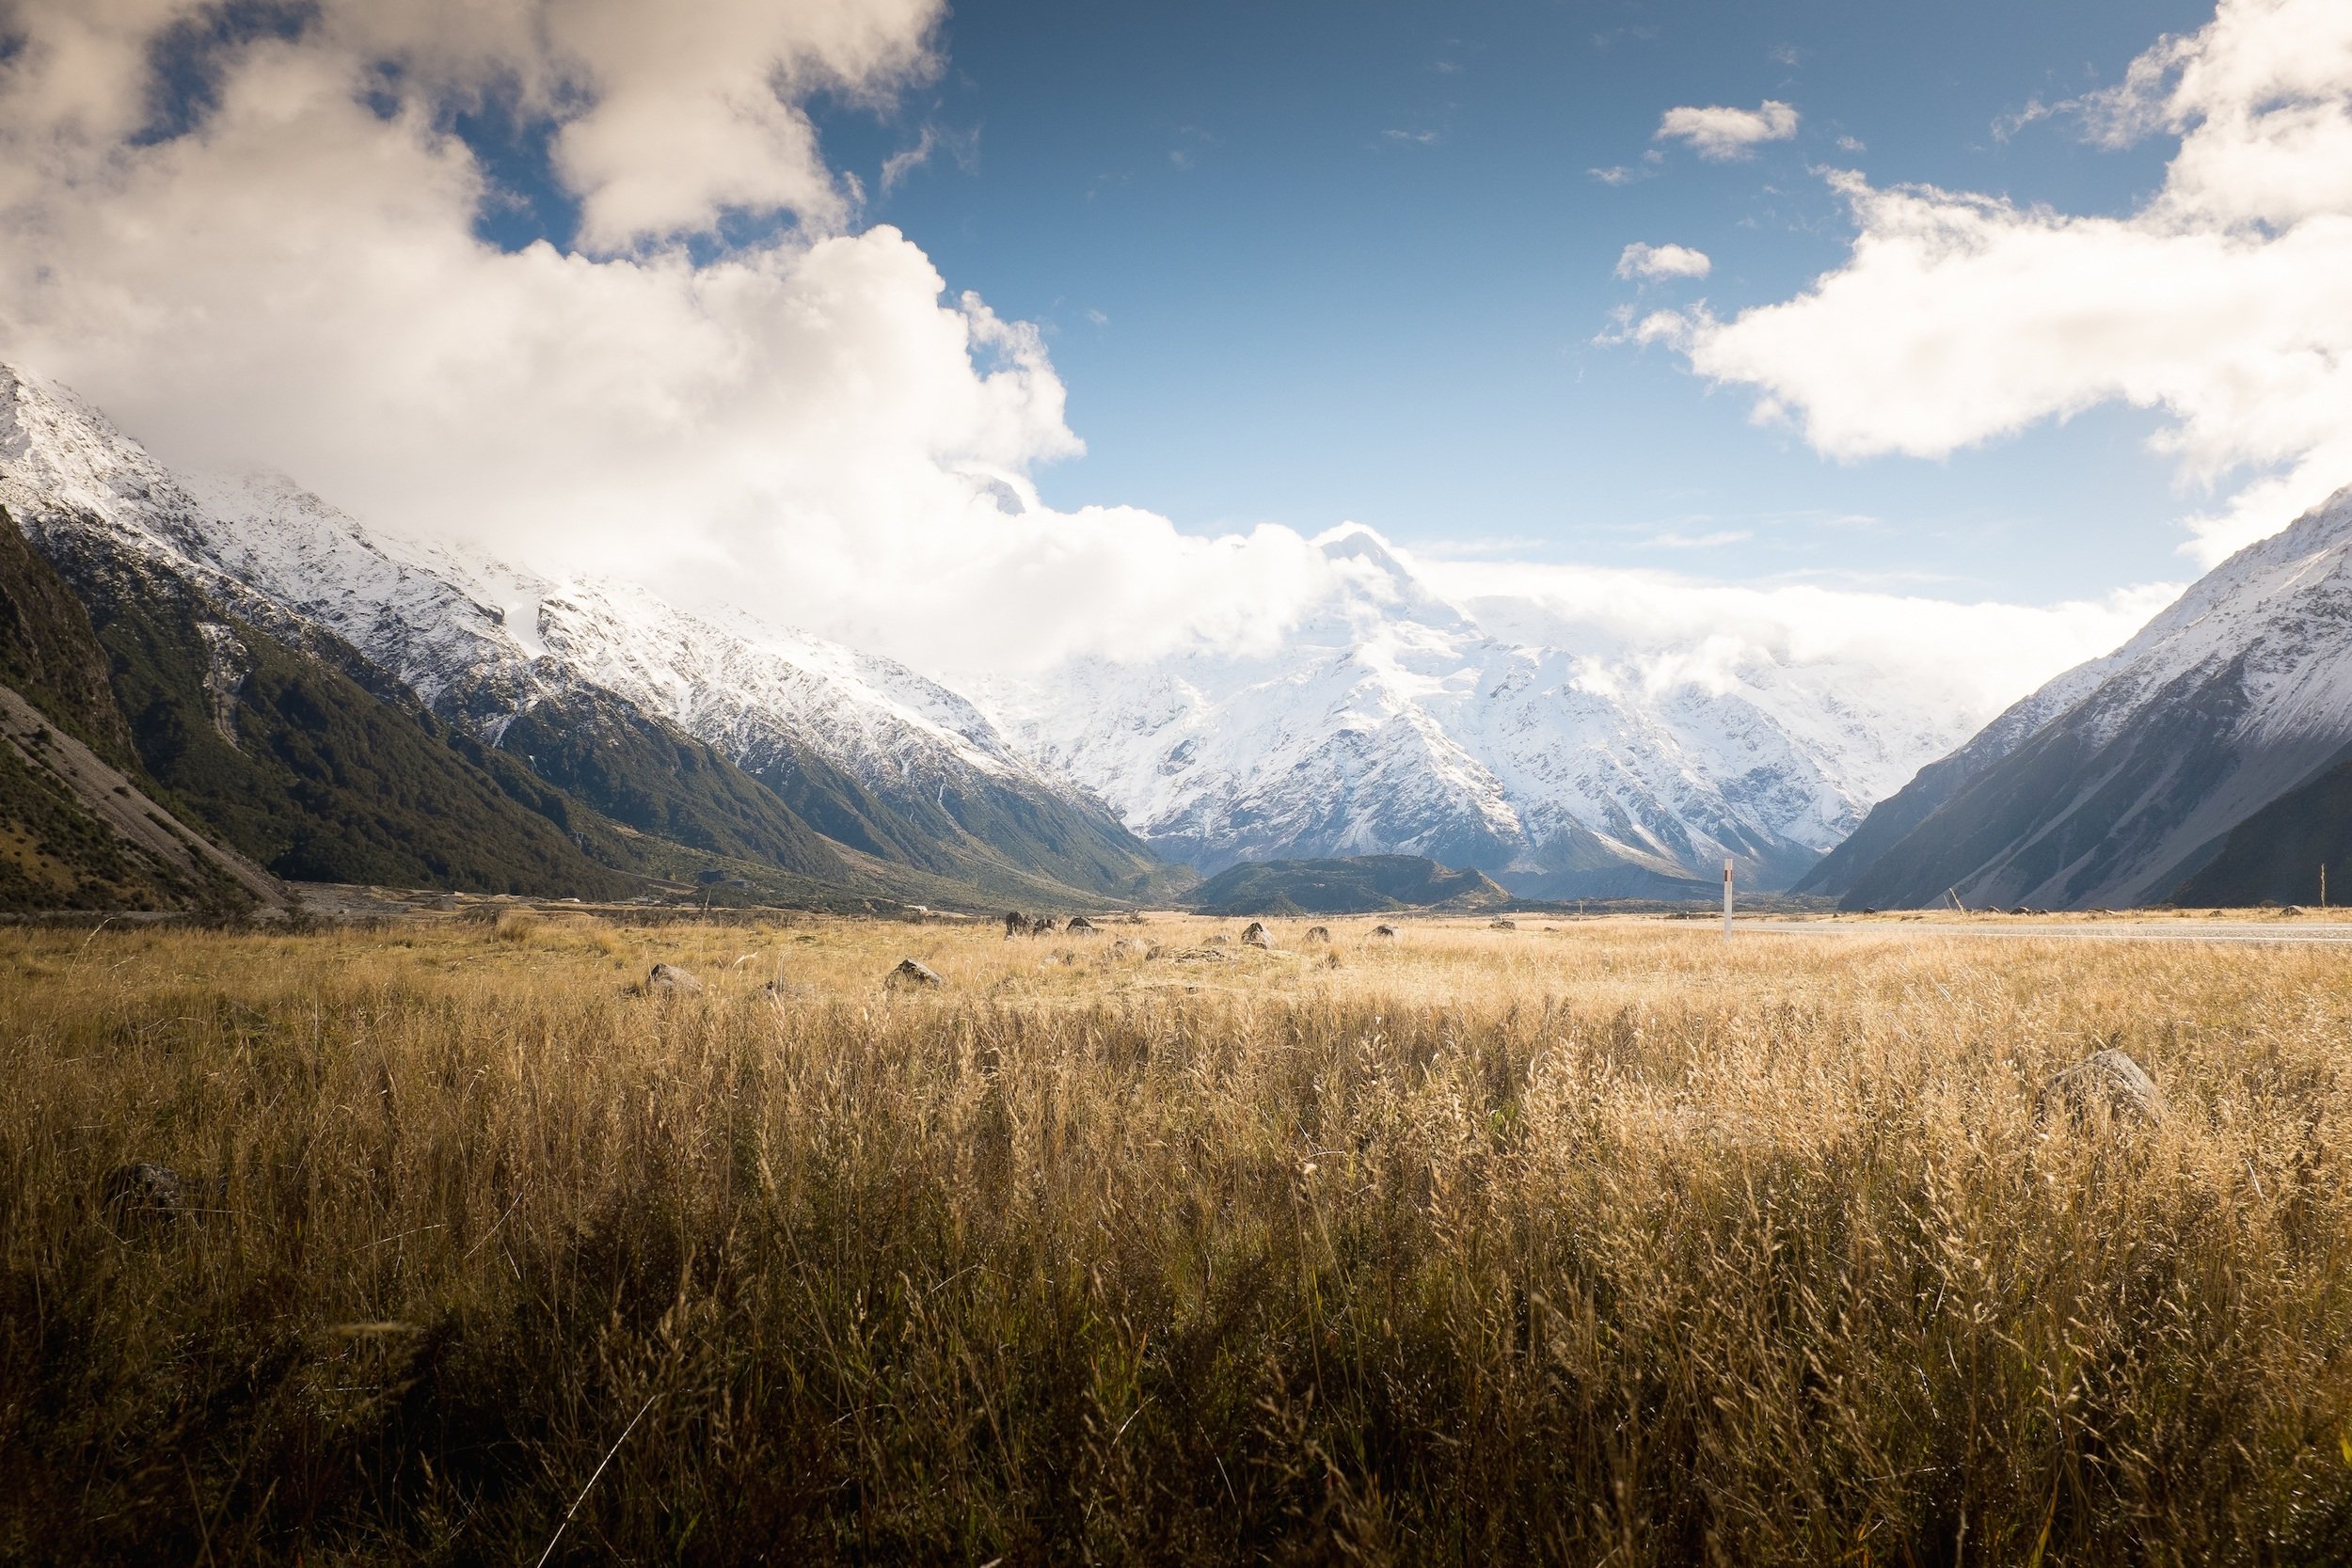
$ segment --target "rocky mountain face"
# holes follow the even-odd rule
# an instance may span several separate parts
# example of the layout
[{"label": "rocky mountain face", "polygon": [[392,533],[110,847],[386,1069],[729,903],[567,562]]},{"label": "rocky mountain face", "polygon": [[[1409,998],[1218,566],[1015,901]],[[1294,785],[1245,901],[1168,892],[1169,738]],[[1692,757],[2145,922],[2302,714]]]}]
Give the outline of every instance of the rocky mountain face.
[{"label": "rocky mountain face", "polygon": [[[898,892],[951,898],[947,884],[1049,904],[1084,894],[1136,896],[1164,885],[1171,873],[1100,804],[1020,758],[971,704],[894,663],[746,622],[719,626],[620,584],[552,580],[446,547],[410,545],[374,534],[325,501],[278,478],[177,475],[64,390],[0,371],[0,499],[15,508],[35,545],[91,595],[132,573],[158,594],[212,606],[184,619],[223,627],[209,682],[228,691],[246,646],[259,639],[320,662],[380,698],[440,724],[478,770],[506,775],[507,793],[542,816],[583,808],[608,830],[830,885],[869,881],[874,867],[906,867],[916,879],[883,878]],[[587,831],[565,819],[557,837]]]},{"label": "rocky mountain face", "polygon": [[1518,895],[1536,897],[1687,896],[1712,893],[1727,855],[1751,887],[1787,888],[1859,823],[1871,804],[1967,733],[1959,715],[1922,711],[1913,694],[1856,668],[1756,657],[1692,679],[1670,673],[1691,640],[1667,632],[1645,642],[1518,601],[1446,602],[1368,531],[1350,527],[1318,540],[1343,587],[1271,652],[1245,655],[1201,649],[1133,664],[1093,659],[987,689],[990,702],[1029,754],[1104,797],[1154,847],[1211,874],[1242,861],[1401,852],[1486,872]]},{"label": "rocky mountain face", "polygon": [[2352,489],[2217,567],[2114,655],[2070,671],[1878,808],[1850,847],[1818,870],[1811,885],[1842,894],[1850,908],[1933,905],[1950,890],[1967,904],[2082,908],[2161,901],[2177,895],[2197,901],[2309,900],[2336,830],[2328,804],[2344,791],[2337,774],[2352,747]]}]

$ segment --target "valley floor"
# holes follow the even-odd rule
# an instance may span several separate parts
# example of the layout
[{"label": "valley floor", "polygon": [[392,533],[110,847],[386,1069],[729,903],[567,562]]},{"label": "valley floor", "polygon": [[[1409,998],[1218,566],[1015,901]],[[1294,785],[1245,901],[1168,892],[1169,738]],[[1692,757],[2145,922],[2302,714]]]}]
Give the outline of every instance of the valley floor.
[{"label": "valley floor", "polygon": [[[314,932],[0,928],[0,1560],[421,1561],[2313,1562],[2352,1560],[2352,966],[2328,947],[1916,939],[1900,918],[1793,923],[1726,943],[1712,922],[1414,920],[1380,939],[1369,918],[1272,922],[1273,952],[1241,945],[1239,922],[1178,918],[1008,942],[993,925],[785,920],[632,925],[627,912],[478,908]],[[2146,1066],[2164,1101],[2154,1122],[2066,1111],[2043,1092],[2053,1073],[2108,1045]],[[648,987],[656,962],[687,971],[699,989]],[[890,984],[909,958],[941,983]]]}]

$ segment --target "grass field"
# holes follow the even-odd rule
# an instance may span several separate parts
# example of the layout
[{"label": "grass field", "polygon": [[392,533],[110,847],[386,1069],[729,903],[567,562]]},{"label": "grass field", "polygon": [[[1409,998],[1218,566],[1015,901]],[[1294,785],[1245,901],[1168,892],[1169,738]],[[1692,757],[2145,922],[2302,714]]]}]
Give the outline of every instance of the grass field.
[{"label": "grass field", "polygon": [[[2324,949],[1721,936],[1664,922],[1411,924],[1391,943],[1344,920],[1328,948],[1278,922],[1275,954],[1202,945],[1207,921],[1007,942],[993,928],[844,923],[644,927],[517,914],[309,934],[0,931],[0,1560],[162,1562],[1285,1562],[2293,1563],[2352,1561],[2352,961]],[[2158,1124],[2036,1112],[2048,1075],[2109,1043],[2147,1065],[2167,1101]],[[184,1178],[183,1213],[111,1201],[109,1173],[145,1160]],[[635,990],[656,960],[701,976],[698,995]],[[882,975],[910,955],[945,977],[938,990],[890,990]]]}]

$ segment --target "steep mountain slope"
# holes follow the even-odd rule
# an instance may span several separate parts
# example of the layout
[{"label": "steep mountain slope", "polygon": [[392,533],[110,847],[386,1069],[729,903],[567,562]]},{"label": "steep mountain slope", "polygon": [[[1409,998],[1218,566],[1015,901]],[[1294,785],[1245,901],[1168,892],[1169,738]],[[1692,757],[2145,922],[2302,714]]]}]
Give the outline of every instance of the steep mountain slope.
[{"label": "steep mountain slope", "polygon": [[1379,855],[1348,858],[1263,862],[1234,865],[1193,889],[1184,902],[1200,912],[1230,916],[1277,914],[1346,914],[1436,907],[1470,911],[1502,907],[1510,897],[1505,891],[1479,872],[1452,870],[1422,856]]},{"label": "steep mountain slope", "polygon": [[[2278,535],[2248,547],[2206,576],[2116,654],[2067,675],[2023,706],[2025,718],[2046,715],[2026,734],[1990,738],[1995,760],[1969,770],[1931,811],[1919,812],[1925,795],[1889,800],[1890,829],[1915,816],[1907,832],[1872,834],[1878,854],[1851,871],[1845,900],[1850,907],[1931,905],[1951,887],[1969,904],[2121,905],[2162,899],[2236,841],[2231,878],[2267,859],[2235,831],[2339,762],[2352,736],[2352,493],[2344,491]],[[2280,863],[2319,857],[2294,849]],[[2273,827],[2298,819],[2285,807]]]},{"label": "steep mountain slope", "polygon": [[[689,614],[631,585],[588,580],[558,581],[457,550],[383,538],[281,479],[245,477],[196,480],[206,545],[222,569],[286,609],[332,628],[429,705],[510,752],[547,759],[590,713],[607,729],[629,727],[623,712],[694,738],[749,775],[819,833],[880,861],[1031,897],[1078,890],[1132,897],[1183,884],[1105,807],[1023,759],[971,703],[897,663],[740,617]],[[590,796],[605,811],[644,827],[646,817],[613,796]]]},{"label": "steep mountain slope", "polygon": [[2092,690],[2110,670],[2115,656],[2108,656],[2070,669],[2009,708],[1956,752],[1923,768],[1903,788],[1875,805],[1859,827],[1827,854],[1791,891],[1800,894],[1844,895],[1869,866],[1961,791],[2007,757],[2040,728]]},{"label": "steep mountain slope", "polygon": [[12,517],[0,508],[0,910],[190,910],[228,912],[283,903],[283,890],[257,867],[206,841],[146,794],[131,741],[108,683],[108,659],[80,603],[48,563],[27,546]]},{"label": "steep mountain slope", "polygon": [[129,732],[115,703],[109,681],[109,663],[91,628],[86,610],[45,560],[31,548],[12,515],[0,505],[0,678],[46,717],[119,767],[134,764]]},{"label": "steep mountain slope", "polygon": [[[2267,902],[2285,904],[2317,902],[2327,894],[2340,906],[2352,892],[2352,761],[2345,760],[2269,802],[2233,828],[2207,861],[2169,895],[2171,903],[2245,908]],[[2331,880],[2322,881],[2322,867]]]},{"label": "steep mountain slope", "polygon": [[1520,896],[1706,896],[1728,854],[1757,888],[1787,887],[1858,822],[1868,804],[1965,734],[1949,716],[1921,715],[1906,692],[1852,679],[1849,671],[1767,659],[1690,679],[1675,676],[1669,645],[1637,646],[1518,601],[1453,606],[1430,591],[1369,531],[1349,527],[1318,541],[1343,587],[1271,652],[1242,656],[1198,650],[1133,664],[1095,659],[989,688],[988,698],[1032,756],[1102,795],[1154,847],[1212,873],[1239,861],[1398,851],[1483,870]]},{"label": "steep mountain slope", "polygon": [[103,554],[57,529],[54,562],[90,611],[94,632],[112,658],[111,682],[140,762],[177,810],[286,879],[552,895],[617,895],[635,884],[588,858],[561,827],[517,802],[490,770],[452,746],[438,722],[421,709],[378,699],[330,665],[251,626],[158,560]]}]

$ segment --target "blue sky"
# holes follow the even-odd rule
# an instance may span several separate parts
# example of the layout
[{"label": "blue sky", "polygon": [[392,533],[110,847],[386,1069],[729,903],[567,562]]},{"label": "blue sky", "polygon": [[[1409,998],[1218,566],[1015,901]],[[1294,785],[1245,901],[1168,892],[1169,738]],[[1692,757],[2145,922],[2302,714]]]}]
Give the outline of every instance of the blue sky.
[{"label": "blue sky", "polygon": [[[1746,578],[1839,577],[1942,594],[2045,598],[2185,575],[2170,467],[2142,449],[2155,417],[2110,406],[1938,461],[1823,459],[1788,427],[1755,427],[1747,390],[1711,389],[1665,349],[1596,344],[1617,307],[1708,299],[1720,314],[1794,293],[1846,255],[1853,222],[1814,170],[1827,165],[2091,214],[2128,212],[2161,182],[2169,142],[2103,150],[2057,117],[1997,138],[2000,118],[2112,82],[2163,32],[2193,29],[2212,15],[2201,4],[1756,5],[1295,4],[1172,7],[1033,2],[963,7],[947,22],[945,75],[883,116],[839,103],[819,106],[826,154],[866,183],[870,218],[903,228],[958,289],[1044,327],[1088,454],[1040,470],[1049,502],[1139,504],[1200,532],[1272,519],[1310,531],[1349,517],[1413,545]],[[1799,134],[1742,162],[1710,163],[1652,136],[1667,108],[1772,100],[1800,111]],[[1692,245],[1715,261],[1710,278],[1640,288],[1611,276],[1621,249],[1631,241]],[[929,133],[931,154],[886,188],[881,170]],[[1643,177],[1611,186],[1589,170],[1623,165]]]}]

